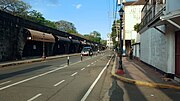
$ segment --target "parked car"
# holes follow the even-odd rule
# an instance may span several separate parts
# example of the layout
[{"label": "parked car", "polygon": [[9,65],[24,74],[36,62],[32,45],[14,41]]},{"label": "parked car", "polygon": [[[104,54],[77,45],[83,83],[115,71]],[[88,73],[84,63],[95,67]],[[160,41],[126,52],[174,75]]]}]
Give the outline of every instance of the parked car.
[{"label": "parked car", "polygon": [[93,54],[92,47],[84,47],[81,52],[82,55],[85,56],[92,56]]}]

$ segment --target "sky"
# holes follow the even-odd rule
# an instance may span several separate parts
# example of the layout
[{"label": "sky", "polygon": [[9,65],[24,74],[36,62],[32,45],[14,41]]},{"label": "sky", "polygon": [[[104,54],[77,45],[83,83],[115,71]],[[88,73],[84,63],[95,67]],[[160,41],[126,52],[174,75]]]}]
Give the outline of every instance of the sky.
[{"label": "sky", "polygon": [[32,6],[31,10],[36,10],[42,13],[44,18],[45,17],[48,20],[53,21],[57,21],[64,20],[70,22],[74,24],[78,32],[79,33],[83,35],[85,34],[89,34],[90,32],[97,31],[101,34],[101,38],[105,40],[107,39],[107,34],[111,32],[111,28],[113,19],[113,5],[115,0],[22,0]]}]

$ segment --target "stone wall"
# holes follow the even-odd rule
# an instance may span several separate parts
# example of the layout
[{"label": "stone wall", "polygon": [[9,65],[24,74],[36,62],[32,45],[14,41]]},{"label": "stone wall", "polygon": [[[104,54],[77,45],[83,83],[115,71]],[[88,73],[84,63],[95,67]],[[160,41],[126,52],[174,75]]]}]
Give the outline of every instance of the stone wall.
[{"label": "stone wall", "polygon": [[25,39],[26,36],[23,33],[23,28],[18,26],[19,25],[17,25],[12,21],[7,20],[9,19],[0,19],[0,61],[11,60],[21,59],[22,55],[22,51],[26,40]]}]

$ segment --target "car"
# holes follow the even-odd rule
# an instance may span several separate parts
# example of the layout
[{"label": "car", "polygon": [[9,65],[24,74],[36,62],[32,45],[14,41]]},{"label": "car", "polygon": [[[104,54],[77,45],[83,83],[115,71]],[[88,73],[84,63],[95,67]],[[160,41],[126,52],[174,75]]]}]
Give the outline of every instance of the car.
[{"label": "car", "polygon": [[83,47],[83,48],[81,52],[82,55],[85,56],[92,56],[93,54],[92,47]]}]

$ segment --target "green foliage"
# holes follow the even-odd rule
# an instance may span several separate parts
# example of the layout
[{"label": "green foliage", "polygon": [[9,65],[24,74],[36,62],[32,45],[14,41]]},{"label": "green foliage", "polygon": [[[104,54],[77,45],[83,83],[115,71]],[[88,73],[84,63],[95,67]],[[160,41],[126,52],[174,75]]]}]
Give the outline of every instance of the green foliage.
[{"label": "green foliage", "polygon": [[99,32],[95,31],[92,32],[88,35],[86,35],[88,34],[84,35],[87,39],[92,41],[95,42],[100,43],[101,39],[101,34]]},{"label": "green foliage", "polygon": [[137,23],[138,24],[134,25],[134,29],[137,33],[138,32],[140,25]]},{"label": "green foliage", "polygon": [[67,21],[61,20],[57,22],[55,22],[56,25],[58,30],[63,31],[69,33],[78,33],[76,30],[76,29],[73,23]]},{"label": "green foliage", "polygon": [[101,42],[99,42],[103,45],[106,45],[107,44],[107,40],[101,40]]},{"label": "green foliage", "polygon": [[7,12],[12,13],[14,15],[19,15],[23,16],[27,15],[28,11],[26,11],[32,7],[28,4],[27,4],[24,2],[20,0],[0,0],[0,9]]},{"label": "green foliage", "polygon": [[30,5],[26,3],[21,0],[0,0],[0,10],[2,10],[6,12],[10,13],[16,16],[19,16],[23,18],[37,23],[43,25],[66,32],[80,37],[83,38],[96,42],[100,43],[101,39],[101,34],[99,32],[95,31],[91,32],[90,35],[84,36],[78,33],[73,23],[67,21],[61,20],[57,22],[53,22],[45,19],[43,16],[43,14],[35,10],[29,11],[28,11],[31,7]]},{"label": "green foliage", "polygon": [[117,34],[118,32],[119,34],[117,26],[118,28],[120,21],[121,20],[116,20],[113,22],[112,29],[111,36],[113,43],[113,44],[115,48],[119,45],[118,44],[116,41],[116,37],[118,37]]}]

